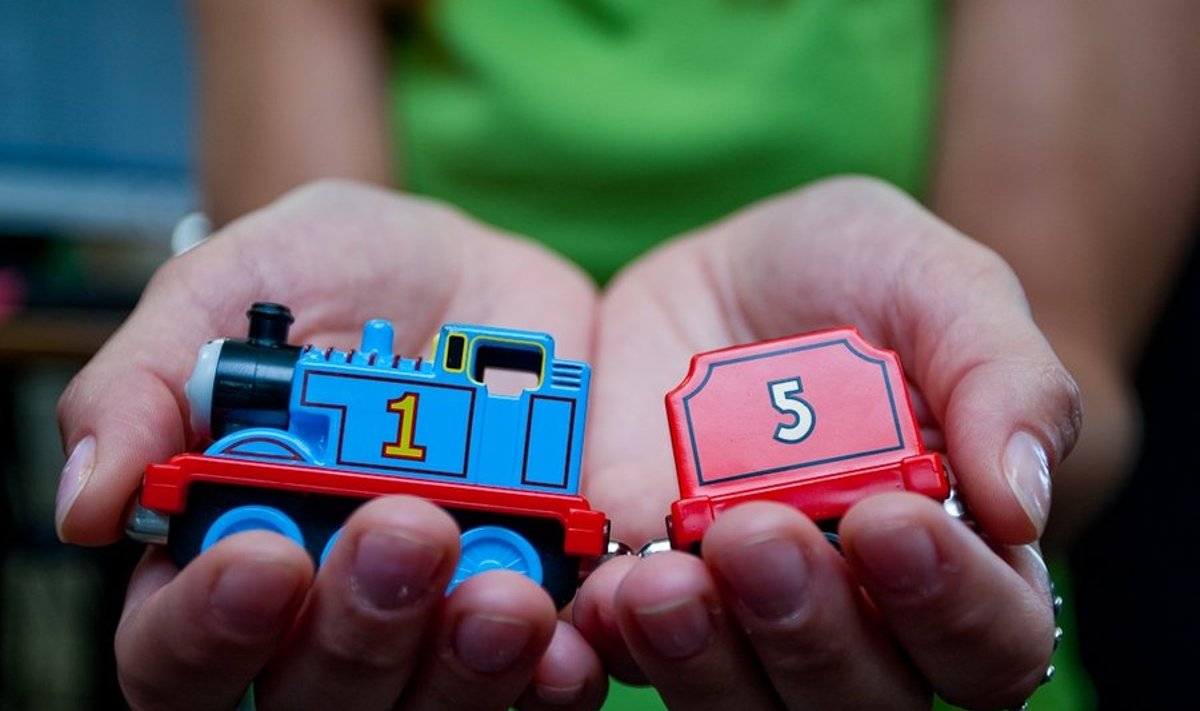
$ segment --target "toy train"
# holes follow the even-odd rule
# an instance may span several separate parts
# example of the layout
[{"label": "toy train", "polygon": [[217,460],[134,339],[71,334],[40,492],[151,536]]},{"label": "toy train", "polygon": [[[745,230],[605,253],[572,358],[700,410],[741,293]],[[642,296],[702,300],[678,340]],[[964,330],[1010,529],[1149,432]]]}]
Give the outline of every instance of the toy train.
[{"label": "toy train", "polygon": [[870,344],[851,326],[697,354],[685,379],[665,397],[680,494],[665,521],[671,548],[696,551],[708,527],[723,510],[749,500],[773,500],[795,507],[823,527],[834,543],[836,522],[857,500],[884,491],[914,491],[944,502],[951,513],[961,515],[940,455],[925,451],[897,354]]},{"label": "toy train", "polygon": [[[180,566],[225,537],[248,529],[270,529],[297,541],[319,563],[325,558],[348,515],[367,498],[405,493],[436,502],[454,516],[462,532],[462,556],[451,587],[484,570],[503,568],[519,571],[543,585],[559,607],[575,595],[582,562],[590,562],[607,552],[609,521],[578,494],[590,375],[588,364],[555,358],[553,339],[548,334],[459,324],[443,325],[429,360],[402,358],[392,352],[393,330],[389,321],[373,320],[364,325],[360,349],[346,351],[287,344],[292,315],[283,305],[260,303],[250,308],[248,339],[222,339],[204,345],[186,389],[194,430],[215,440],[203,453],[187,453],[148,467],[128,529],[132,538],[164,544]],[[493,369],[522,373],[535,382],[516,393],[491,392],[485,379]]]},{"label": "toy train", "polygon": [[[348,351],[292,346],[286,341],[293,315],[283,305],[260,303],[250,308],[248,338],[215,340],[203,346],[187,388],[193,430],[214,442],[202,453],[183,454],[148,468],[127,530],[137,540],[163,544],[181,566],[226,536],[249,529],[270,529],[297,541],[320,564],[347,518],[365,499],[392,494],[417,495],[445,507],[462,530],[462,556],[450,588],[474,574],[501,567],[523,573],[543,585],[560,608],[574,596],[581,572],[608,553],[629,548],[609,539],[609,520],[578,494],[590,376],[588,364],[555,358],[553,340],[548,334],[459,324],[443,325],[429,360],[402,358],[392,352],[393,330],[389,322],[376,319],[364,325],[360,348]],[[697,354],[685,379],[665,397],[680,494],[666,518],[668,540],[643,547],[643,553],[667,547],[698,552],[705,530],[725,509],[748,500],[774,500],[794,506],[822,526],[833,541],[836,522],[857,500],[882,491],[915,491],[944,502],[952,513],[960,514],[941,456],[924,450],[897,354],[868,343],[854,328],[845,327]],[[523,372],[534,382],[515,393],[493,392],[486,381],[490,369]]]}]

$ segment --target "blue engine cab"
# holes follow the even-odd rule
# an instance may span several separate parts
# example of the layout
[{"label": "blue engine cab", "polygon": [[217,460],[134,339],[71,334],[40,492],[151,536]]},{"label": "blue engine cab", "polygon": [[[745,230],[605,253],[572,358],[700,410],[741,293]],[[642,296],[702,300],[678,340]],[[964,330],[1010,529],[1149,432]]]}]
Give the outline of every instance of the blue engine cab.
[{"label": "blue engine cab", "polygon": [[453,323],[441,327],[429,358],[405,358],[393,352],[393,326],[383,319],[365,323],[359,348],[347,350],[287,344],[291,312],[278,304],[254,304],[247,338],[214,340],[202,348],[187,389],[194,430],[215,439],[201,455],[180,455],[165,465],[150,465],[143,485],[142,508],[171,517],[169,546],[181,564],[227,535],[254,528],[272,529],[304,545],[318,562],[326,555],[347,515],[366,498],[397,492],[423,496],[447,508],[463,530],[463,563],[456,581],[487,569],[509,567],[544,583],[561,606],[574,592],[581,560],[602,554],[607,546],[607,520],[578,496],[590,373],[587,363],[557,359],[551,336],[537,332]]}]

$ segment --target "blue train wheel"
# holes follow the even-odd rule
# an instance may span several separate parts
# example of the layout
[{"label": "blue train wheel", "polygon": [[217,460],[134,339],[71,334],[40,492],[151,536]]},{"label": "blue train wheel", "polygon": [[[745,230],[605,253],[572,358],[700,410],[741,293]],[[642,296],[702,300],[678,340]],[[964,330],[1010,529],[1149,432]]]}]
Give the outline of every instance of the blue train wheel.
[{"label": "blue train wheel", "polygon": [[318,562],[319,566],[323,566],[331,552],[337,541],[343,533],[344,527],[342,528],[338,528],[330,537],[324,547]]},{"label": "blue train wheel", "polygon": [[510,570],[524,575],[540,585],[543,581],[543,570],[540,556],[537,550],[525,537],[510,529],[499,526],[488,525],[472,528],[461,535],[461,553],[459,563],[452,580],[447,589],[447,594],[469,577],[490,570]]},{"label": "blue train wheel", "polygon": [[238,533],[255,530],[274,531],[294,541],[303,548],[306,544],[300,528],[292,518],[278,509],[272,507],[259,505],[248,505],[230,509],[217,518],[208,529],[201,544],[200,551],[203,552],[225,538]]}]

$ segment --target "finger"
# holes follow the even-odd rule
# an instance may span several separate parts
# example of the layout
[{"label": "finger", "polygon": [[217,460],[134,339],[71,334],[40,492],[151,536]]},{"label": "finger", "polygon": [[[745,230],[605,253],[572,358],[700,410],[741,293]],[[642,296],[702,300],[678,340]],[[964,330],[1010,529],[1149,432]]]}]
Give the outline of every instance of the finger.
[{"label": "finger", "polygon": [[771,709],[783,707],[771,688],[732,619],[724,611],[716,585],[701,559],[683,553],[667,552],[638,561],[621,583],[616,600],[620,628],[634,657],[669,708],[699,711],[735,708]]},{"label": "finger", "polygon": [[1045,585],[1045,571],[1038,566],[1035,558],[1013,550],[998,557],[981,539],[931,501],[913,494],[889,494],[867,499],[850,510],[838,528],[849,564],[912,660],[943,699],[966,706],[995,708],[1019,706],[1042,680],[1054,645],[1054,626],[1051,600]]},{"label": "finger", "polygon": [[399,706],[406,711],[449,708],[470,711],[490,709],[501,711],[510,707],[530,682],[539,661],[549,644],[556,627],[556,609],[546,592],[527,577],[507,571],[491,571],[466,579],[447,599],[430,650]]},{"label": "finger", "polygon": [[424,501],[405,497],[389,497],[365,503],[349,520],[317,576],[302,616],[280,653],[254,685],[258,709],[325,709],[343,706],[363,710],[392,708],[420,658],[420,644],[437,613],[445,587],[453,573],[458,551],[458,530],[446,512]]},{"label": "finger", "polygon": [[930,708],[931,692],[921,683],[873,612],[864,605],[857,583],[852,579],[841,556],[814,524],[792,509],[775,503],[752,503],[732,508],[715,521],[704,537],[704,559],[714,571],[724,595],[779,696],[792,709]]},{"label": "finger", "polygon": [[[444,251],[426,235],[404,239],[392,234],[389,245],[380,238],[391,228],[419,232],[395,216],[404,210],[381,191],[328,186],[297,192],[261,212],[237,222],[196,249],[168,261],[153,276],[131,317],[69,385],[59,403],[59,422],[65,449],[71,454],[61,480],[56,509],[57,530],[64,541],[86,544],[108,543],[121,535],[121,514],[146,465],[183,450],[191,441],[183,389],[200,345],[209,339],[243,333],[246,309],[257,300],[281,301],[298,308],[297,338],[327,328],[358,327],[338,290],[361,281],[364,275],[385,271],[406,287],[397,302],[422,304],[396,330],[427,338],[450,298],[448,285],[457,283]],[[334,225],[335,216],[342,218],[335,232],[350,245],[331,261],[327,239],[302,239],[303,233]],[[398,273],[378,266],[379,254],[390,255],[403,264],[404,246],[421,253],[421,267]]]},{"label": "finger", "polygon": [[147,557],[135,572],[125,613],[116,633],[115,645],[120,683],[133,708],[211,709],[233,707],[275,651],[301,605],[311,580],[312,568],[307,553],[281,536],[257,532],[236,535],[216,545],[171,579],[174,567],[159,551]]},{"label": "finger", "polygon": [[59,424],[71,464],[64,470],[56,512],[59,534],[65,541],[88,544],[111,542],[121,534],[121,514],[146,465],[166,458],[191,444],[183,388],[199,347],[205,340],[244,333],[246,309],[256,300],[287,303],[298,314],[292,341],[317,340],[325,346],[353,347],[364,320],[385,317],[394,321],[398,353],[422,353],[443,320],[454,320],[537,329],[560,335],[559,355],[579,358],[590,350],[590,318],[595,290],[585,276],[529,242],[500,234],[436,203],[348,183],[326,182],[292,192],[274,204],[232,224],[196,249],[168,261],[155,275],[128,321],[70,384],[59,404]]},{"label": "finger", "polygon": [[709,235],[707,257],[712,269],[725,275],[714,281],[728,284],[727,309],[761,338],[845,323],[857,325],[868,338],[897,352],[945,433],[950,461],[972,513],[991,537],[1006,544],[1033,542],[1044,528],[1050,500],[1050,472],[1060,463],[1078,436],[1080,409],[1078,389],[1035,324],[1016,276],[995,253],[956,232],[898,191],[872,180],[835,180],[755,207]]},{"label": "finger", "polygon": [[605,562],[588,576],[578,591],[572,606],[572,618],[575,626],[599,656],[608,673],[624,683],[638,685],[647,683],[646,677],[638,667],[621,633],[616,605],[616,594],[624,578],[637,562],[637,558],[633,556],[620,556]]},{"label": "finger", "polygon": [[568,623],[560,620],[557,624],[549,646],[536,667],[530,687],[517,701],[516,707],[522,711],[551,711],[559,709],[571,709],[575,711],[585,711],[599,709],[603,704],[607,694],[608,682],[599,658],[579,632]]},{"label": "finger", "polygon": [[595,361],[600,364],[591,385],[594,408],[589,417],[589,442],[606,442],[609,446],[590,446],[585,450],[586,495],[603,510],[620,511],[624,514],[613,521],[613,536],[637,547],[647,540],[663,537],[663,516],[678,493],[674,478],[663,474],[673,470],[669,430],[663,412],[663,395],[676,386],[687,372],[689,360],[696,353],[738,342],[714,296],[711,270],[705,269],[694,240],[684,239],[664,245],[623,272],[608,289],[601,307]]}]

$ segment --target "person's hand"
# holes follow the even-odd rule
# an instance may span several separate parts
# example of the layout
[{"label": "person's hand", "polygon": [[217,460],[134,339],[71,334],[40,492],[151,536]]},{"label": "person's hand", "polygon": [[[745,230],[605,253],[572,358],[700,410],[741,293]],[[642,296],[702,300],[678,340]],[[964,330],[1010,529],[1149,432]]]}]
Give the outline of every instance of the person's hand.
[{"label": "person's hand", "polygon": [[[1054,463],[1070,447],[1075,404],[1068,380],[1023,312],[1019,289],[999,261],[887,191],[852,182],[824,187],[761,206],[653,255],[616,284],[602,305],[585,474],[593,504],[613,518],[618,537],[635,541],[662,534],[662,517],[675,493],[661,397],[682,375],[691,354],[714,347],[844,322],[857,323],[868,336],[899,351],[912,372],[915,352],[927,354],[914,379],[931,399],[929,423],[945,422],[953,460],[984,529],[1013,544],[1037,536],[1049,497],[1024,498],[1016,513],[984,445],[970,439],[1026,417]],[[549,620],[534,586],[518,578],[492,583],[502,600],[456,591],[440,616],[431,612],[444,584],[442,564],[456,555],[453,528],[439,511],[419,502],[397,498],[365,506],[350,525],[350,534],[313,582],[303,554],[271,535],[247,535],[222,543],[180,574],[161,559],[147,559],[134,581],[117,643],[125,689],[139,705],[191,700],[198,708],[224,705],[254,678],[261,706],[322,705],[323,693],[367,707],[400,697],[409,707],[450,702],[462,708],[501,708],[533,676],[519,705],[535,709],[555,700],[594,708],[604,691],[595,656],[575,631],[560,622],[544,655]],[[120,513],[147,462],[163,460],[188,442],[180,390],[197,347],[208,336],[238,332],[247,303],[265,299],[290,302],[301,316],[295,340],[347,344],[365,317],[381,315],[395,319],[405,353],[448,317],[554,332],[564,355],[588,354],[595,297],[583,278],[534,247],[504,238],[440,207],[363,190],[327,187],[298,194],[163,269],[129,324],[78,378],[62,400],[62,426],[71,455],[58,504],[63,540],[98,543],[118,536]],[[847,581],[843,564],[799,514],[784,510],[752,517],[767,527],[748,537],[731,513],[704,542],[711,572],[687,556],[666,555],[645,561],[627,577],[628,559],[601,567],[578,604],[576,621],[619,676],[649,676],[673,705],[725,699],[687,675],[712,669],[735,675],[725,691],[792,698],[825,689],[836,697],[853,673],[815,683],[812,671],[789,689],[770,682],[809,648],[867,678],[882,669],[911,693],[887,698],[919,701],[930,683],[945,695],[956,691],[936,674],[908,674],[923,654],[894,650],[887,627],[842,588],[812,597],[834,601],[807,616],[839,629],[856,623],[863,634],[831,649],[819,631],[795,629],[795,614],[758,634],[776,644],[749,655],[733,633],[707,641],[704,653],[661,659],[639,634],[638,612],[678,610],[680,601],[717,602],[716,591],[753,577],[753,564],[730,577],[720,574],[721,529],[733,540],[792,541],[812,556],[810,582],[824,572]],[[530,640],[503,671],[473,674],[462,665],[461,622],[489,610],[527,625]],[[405,610],[382,613],[364,602],[355,564],[369,532],[381,534],[396,577],[384,587],[405,588]],[[1010,584],[982,596],[1010,614],[1026,599],[1035,647],[1045,601],[1024,596],[1040,584],[1018,550],[1002,552],[1031,583],[1020,580],[982,547],[963,558],[1008,574]],[[1013,356],[1045,371],[1028,386],[1046,399],[973,412]],[[964,328],[998,330],[946,362],[965,371],[941,375],[927,349],[958,345],[942,331]],[[238,588],[238,561],[273,564],[273,595],[219,595]],[[914,284],[943,272],[978,271],[980,294],[965,293],[961,277],[911,294]],[[1026,663],[1019,649],[987,652],[994,639],[968,645],[972,661]],[[856,561],[854,523],[853,511],[842,524],[850,562]],[[674,640],[686,625],[686,616],[659,616]],[[727,612],[716,606],[706,623],[729,632]],[[931,502],[901,500],[899,520],[925,506]],[[872,264],[864,249],[892,248],[890,257]],[[220,611],[231,601],[248,604],[249,617]],[[421,656],[415,634],[434,640],[432,651]],[[1042,418],[1058,407],[1061,432]],[[394,313],[377,313],[380,303],[397,304]],[[917,279],[900,278],[913,267],[924,271]],[[952,528],[954,540],[980,542]],[[750,609],[730,596],[732,612]],[[920,320],[921,337],[904,329]],[[258,629],[229,628],[238,619]],[[965,612],[991,613],[978,604]],[[837,696],[853,706],[855,694]]]},{"label": "person's hand", "polygon": [[[596,656],[573,628],[560,622],[546,592],[524,577],[498,571],[473,578],[442,599],[458,554],[458,533],[449,515],[429,503],[397,496],[368,503],[354,515],[325,565],[315,574],[306,553],[282,537],[266,533],[243,533],[224,540],[180,571],[159,551],[150,552],[135,573],[115,641],[121,684],[134,708],[220,709],[233,707],[253,681],[258,709],[401,708],[505,709],[517,699],[526,710],[571,698],[582,708],[598,707],[607,683]],[[197,249],[171,260],[158,271],[128,322],[75,378],[60,401],[59,419],[69,459],[60,486],[56,520],[60,538],[71,543],[104,544],[120,537],[127,505],[147,464],[164,461],[193,444],[182,388],[204,340],[244,333],[246,309],[254,301],[286,302],[297,315],[293,341],[351,348],[365,319],[384,316],[396,325],[398,353],[420,354],[443,321],[457,320],[551,332],[564,357],[587,357],[596,296],[588,278],[538,247],[493,231],[439,205],[360,186],[327,184],[303,189],[224,230]]]},{"label": "person's hand", "polygon": [[1077,388],[1033,322],[1016,276],[996,255],[946,226],[898,192],[866,180],[844,178],[761,203],[717,225],[666,245],[620,275],[602,301],[587,455],[587,496],[614,521],[614,536],[634,544],[664,535],[663,518],[677,492],[662,399],[685,375],[692,353],[843,324],[855,324],[868,340],[897,351],[905,368],[928,446],[945,452],[979,533],[947,515],[937,503],[913,493],[870,497],[852,508],[839,524],[844,556],[836,551],[812,522],[793,510],[774,504],[747,504],[718,518],[703,540],[703,559],[677,552],[605,563],[586,581],[574,605],[575,622],[615,674],[628,680],[649,680],[673,709],[776,708],[929,708],[933,692],[955,703],[992,708],[1019,705],[1041,681],[1054,645],[1054,622],[1046,572],[1035,547],[1049,511],[1050,474],[1074,444],[1081,419]]}]

